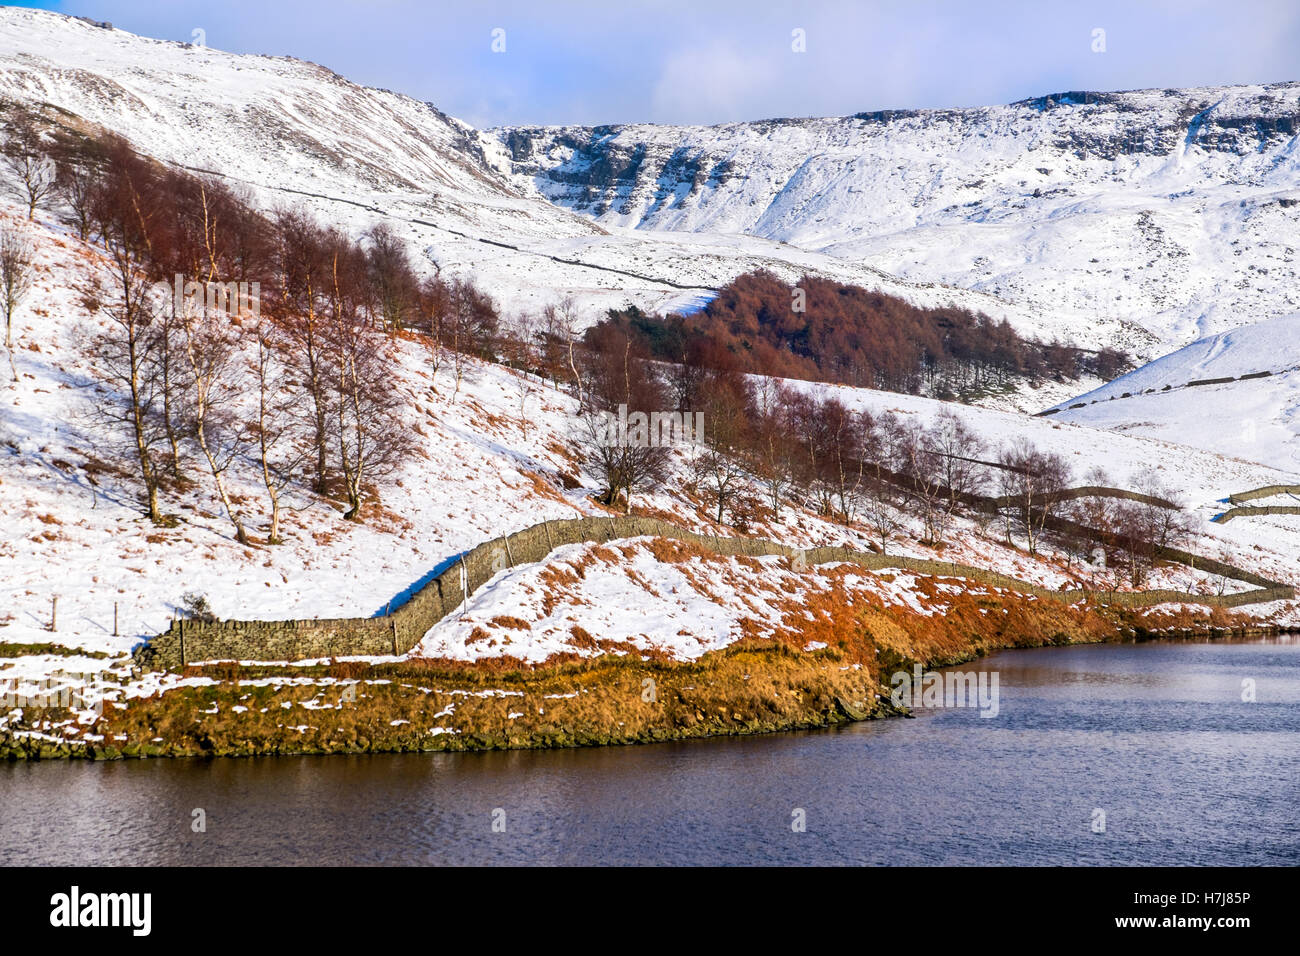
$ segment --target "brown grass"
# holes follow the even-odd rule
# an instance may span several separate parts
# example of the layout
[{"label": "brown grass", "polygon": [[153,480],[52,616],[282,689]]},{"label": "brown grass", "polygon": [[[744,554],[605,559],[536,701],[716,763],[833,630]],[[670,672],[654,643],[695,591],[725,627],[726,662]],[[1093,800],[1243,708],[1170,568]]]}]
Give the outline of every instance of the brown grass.
[{"label": "brown grass", "polygon": [[[109,712],[94,732],[127,739],[112,746],[127,753],[210,754],[293,753],[386,750],[473,749],[620,743],[810,727],[845,719],[837,710],[836,697],[870,710],[876,691],[862,670],[845,669],[835,654],[796,654],[772,646],[727,648],[688,665],[628,657],[568,662],[529,675],[499,674],[485,685],[482,674],[454,673],[405,665],[373,668],[354,688],[354,701],[342,687],[289,685],[252,687],[224,681],[214,686],[182,688],[146,699],[133,699],[127,710]],[[457,733],[432,734],[434,727],[449,727]],[[383,675],[390,683],[366,683]]]},{"label": "brown grass", "polygon": [[517,617],[509,616],[498,616],[491,619],[487,622],[489,627],[523,630],[531,630],[531,623]]}]

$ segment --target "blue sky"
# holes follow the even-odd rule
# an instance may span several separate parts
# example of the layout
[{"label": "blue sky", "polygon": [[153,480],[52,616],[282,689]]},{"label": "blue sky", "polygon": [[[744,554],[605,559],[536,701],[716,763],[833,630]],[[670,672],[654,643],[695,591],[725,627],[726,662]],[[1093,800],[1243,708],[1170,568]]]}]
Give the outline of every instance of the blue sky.
[{"label": "blue sky", "polygon": [[[874,109],[984,105],[1072,89],[1104,90],[1300,80],[1300,4],[1287,0],[1129,0],[1122,2],[907,0],[872,2],[780,2],[723,0],[470,2],[241,0],[50,0],[23,4],[102,19],[139,34],[186,41],[201,28],[209,46],[230,51],[294,55],[321,63],[357,82],[406,92],[477,125],[634,122],[709,123],[783,116],[839,115]],[[504,30],[504,52],[492,52],[493,30]],[[805,52],[794,52],[794,30],[803,30]],[[1104,31],[1104,52],[1097,51],[1097,30]]]}]

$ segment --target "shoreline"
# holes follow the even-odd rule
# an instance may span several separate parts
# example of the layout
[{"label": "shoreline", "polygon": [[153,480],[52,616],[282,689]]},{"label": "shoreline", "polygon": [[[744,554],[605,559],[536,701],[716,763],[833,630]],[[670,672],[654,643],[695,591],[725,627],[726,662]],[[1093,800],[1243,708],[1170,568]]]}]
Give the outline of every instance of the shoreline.
[{"label": "shoreline", "polygon": [[[1048,631],[985,640],[967,635],[961,647],[936,648],[922,659],[870,643],[877,650],[875,667],[836,648],[799,652],[782,643],[742,641],[688,662],[635,659],[611,655],[547,665],[531,671],[494,671],[477,665],[441,669],[418,662],[378,665],[339,663],[298,668],[220,664],[187,668],[187,674],[213,678],[212,685],[178,687],[104,714],[109,725],[92,741],[60,741],[7,736],[0,738],[0,759],[8,761],[79,759],[94,760],[386,753],[423,753],[620,746],[710,737],[745,736],[814,729],[911,714],[892,704],[884,675],[919,664],[927,671],[956,666],[1005,649],[1089,644],[1262,638],[1286,633],[1276,625],[1248,622],[1146,628],[1121,611],[1105,633]],[[307,706],[312,723],[285,726],[274,719]]]}]

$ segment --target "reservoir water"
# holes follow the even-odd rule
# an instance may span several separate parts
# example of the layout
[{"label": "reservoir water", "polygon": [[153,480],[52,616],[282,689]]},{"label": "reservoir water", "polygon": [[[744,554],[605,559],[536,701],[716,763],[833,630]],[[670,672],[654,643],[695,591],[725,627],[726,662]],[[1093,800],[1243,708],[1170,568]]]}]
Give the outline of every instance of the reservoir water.
[{"label": "reservoir water", "polygon": [[[971,708],[929,709],[912,719],[872,721],[824,731],[571,751],[0,764],[0,865],[298,864],[1124,864],[1300,865],[1300,640],[1286,636],[1265,640],[1096,645],[1001,652],[960,669],[997,671],[1000,700],[995,718]],[[193,832],[200,809],[206,832]],[[1242,701],[1253,681],[1255,701]]]}]

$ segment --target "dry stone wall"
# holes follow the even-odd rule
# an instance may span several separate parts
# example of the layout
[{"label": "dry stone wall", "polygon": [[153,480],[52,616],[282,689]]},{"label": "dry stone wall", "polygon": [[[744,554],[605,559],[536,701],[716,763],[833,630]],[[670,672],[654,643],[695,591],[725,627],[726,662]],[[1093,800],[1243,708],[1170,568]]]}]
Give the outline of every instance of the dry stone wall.
[{"label": "dry stone wall", "polygon": [[[777,555],[794,558],[801,550],[765,539],[706,535],[685,530],[660,520],[640,517],[585,517],[542,523],[507,536],[490,540],[459,556],[402,604],[381,617],[268,621],[217,621],[175,620],[169,629],[137,650],[136,659],[142,666],[175,669],[194,662],[221,660],[297,660],[352,656],[400,655],[412,649],[431,627],[463,605],[469,596],[502,569],[537,562],[561,545],[599,542],[643,536],[658,536],[691,542],[720,555]],[[802,560],[811,565],[849,561],[870,570],[900,568],[920,573],[967,578],[988,585],[1069,602],[1084,600],[1128,606],[1181,602],[1231,607],[1295,597],[1293,588],[1190,553],[1166,549],[1162,556],[1257,585],[1257,590],[1227,595],[1199,595],[1169,590],[1134,592],[1084,591],[1054,591],[1007,575],[962,564],[857,551],[846,547],[822,547],[802,551]]]}]

